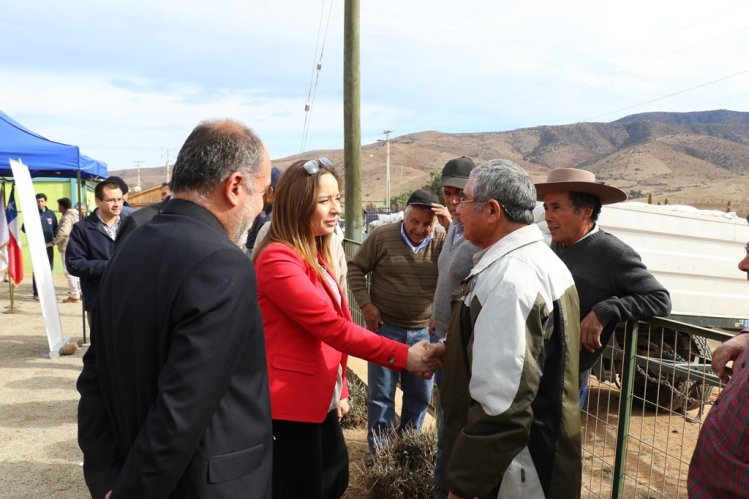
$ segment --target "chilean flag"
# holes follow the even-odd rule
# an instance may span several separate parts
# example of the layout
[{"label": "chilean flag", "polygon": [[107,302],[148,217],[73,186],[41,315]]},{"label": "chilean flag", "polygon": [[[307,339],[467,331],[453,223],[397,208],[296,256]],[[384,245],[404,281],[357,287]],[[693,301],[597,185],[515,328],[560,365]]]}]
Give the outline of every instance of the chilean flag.
[{"label": "chilean flag", "polygon": [[18,215],[14,195],[14,186],[12,187],[5,215],[7,220],[9,235],[8,255],[9,271],[9,276],[17,286],[23,279],[23,259],[20,242],[18,223]]}]

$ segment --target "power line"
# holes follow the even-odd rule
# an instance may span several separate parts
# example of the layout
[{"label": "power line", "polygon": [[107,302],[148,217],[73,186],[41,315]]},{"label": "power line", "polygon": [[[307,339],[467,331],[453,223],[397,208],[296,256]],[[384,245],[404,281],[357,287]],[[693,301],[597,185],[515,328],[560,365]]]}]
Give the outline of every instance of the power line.
[{"label": "power line", "polygon": [[[300,150],[300,153],[304,152],[311,122],[311,114],[316,92],[317,85],[322,67],[322,62],[327,35],[328,30],[332,13],[332,0],[329,5],[327,16],[327,20],[325,24],[324,33],[321,35],[325,13],[325,6],[326,0],[322,1],[314,58],[313,59],[313,66],[305,109],[305,113]],[[318,47],[319,49],[319,58],[318,55]]]},{"label": "power line", "polygon": [[[510,99],[537,88],[545,88],[556,82],[578,73],[583,70],[597,65],[651,44],[656,41],[669,37],[726,14],[749,4],[749,1],[744,1],[713,14],[705,17],[664,34],[657,36],[639,44],[630,46],[625,49],[608,56],[578,67],[557,77],[547,79],[534,84],[527,85],[516,91],[494,99],[486,100],[481,108],[487,114],[491,104],[505,100],[511,100],[511,103],[498,109],[492,109],[490,113],[494,114],[511,109],[529,105],[538,102],[551,96],[556,95],[584,86],[586,83],[580,83],[552,91],[521,101]],[[707,43],[732,35],[749,28],[749,25],[734,30],[700,42],[693,44],[688,47],[651,59],[647,62],[628,67],[629,69],[658,61]],[[623,108],[628,109],[690,91],[710,84],[737,76],[743,73],[743,71],[736,74],[727,76],[650,100],[644,103]],[[626,69],[621,69],[602,76],[610,76],[622,73]],[[599,116],[605,116],[619,111],[610,111]]]},{"label": "power line", "polygon": [[[700,46],[735,34],[742,31],[749,29],[748,25],[703,41],[698,42],[688,46],[648,60],[638,64],[631,65],[615,71],[604,74],[600,78],[606,78],[621,74],[634,68],[643,67],[651,64],[690,50]],[[578,83],[553,91],[547,93],[537,98],[527,100],[523,102],[516,102],[499,109],[495,112],[500,112],[510,109],[532,104],[546,98],[564,93],[588,85],[585,83]]]},{"label": "power line", "polygon": [[[613,54],[580,66],[559,76],[547,79],[525,87],[505,96],[505,99],[513,97],[527,92],[535,88],[546,87],[550,84],[560,80],[564,79],[581,71],[598,65],[641,48],[646,47],[659,40],[670,37],[676,34],[690,29],[694,27],[721,16],[731,11],[749,4],[749,0],[735,5],[709,16],[705,17],[664,34],[649,39],[639,44],[630,46]],[[541,98],[568,90],[569,89],[563,89],[552,94],[543,95],[538,99],[534,99],[527,102],[533,102]],[[502,97],[485,102],[488,104],[502,100]],[[517,104],[497,110],[500,111],[517,106]],[[706,43],[722,37],[717,37],[701,43]],[[730,34],[746,29],[746,27],[734,31]],[[699,43],[691,46],[693,47],[701,44]]]},{"label": "power line", "polygon": [[621,108],[583,120],[586,122],[595,120],[599,118],[631,109],[658,101],[678,95],[689,92],[696,89],[705,87],[721,81],[723,81],[749,72],[749,68],[714,80],[713,80],[685,89],[681,90],[646,101],[636,104]]}]

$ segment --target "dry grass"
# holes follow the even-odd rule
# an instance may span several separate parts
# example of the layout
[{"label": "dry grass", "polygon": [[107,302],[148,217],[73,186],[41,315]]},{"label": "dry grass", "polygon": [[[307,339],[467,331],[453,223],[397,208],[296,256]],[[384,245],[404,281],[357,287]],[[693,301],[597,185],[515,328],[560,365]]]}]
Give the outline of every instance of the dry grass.
[{"label": "dry grass", "polygon": [[437,435],[435,431],[431,430],[418,432],[410,428],[402,432],[393,432],[390,437],[386,446],[378,448],[372,465],[364,469],[363,478],[367,493],[366,497],[370,499],[388,498],[393,499],[428,499],[434,496],[434,484],[433,480],[436,457]]}]

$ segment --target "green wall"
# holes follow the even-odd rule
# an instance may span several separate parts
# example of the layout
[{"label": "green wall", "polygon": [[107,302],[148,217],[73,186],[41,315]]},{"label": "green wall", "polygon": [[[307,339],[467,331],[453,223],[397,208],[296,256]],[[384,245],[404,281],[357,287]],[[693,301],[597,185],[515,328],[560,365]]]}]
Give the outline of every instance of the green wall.
[{"label": "green wall", "polygon": [[[77,179],[35,178],[33,184],[36,193],[44,193],[47,197],[47,207],[55,212],[59,224],[60,214],[57,210],[57,198],[68,197],[74,205],[79,201]],[[20,233],[23,255],[24,273],[30,275],[33,271],[25,233]],[[87,182],[85,192],[86,204],[90,214],[95,207],[94,182]],[[62,274],[62,265],[57,247],[54,249],[54,263],[53,274]],[[5,181],[5,207],[8,200],[13,182]],[[23,223],[24,217],[16,192],[16,204],[19,211],[19,229]],[[81,192],[85,187],[81,185]]]}]

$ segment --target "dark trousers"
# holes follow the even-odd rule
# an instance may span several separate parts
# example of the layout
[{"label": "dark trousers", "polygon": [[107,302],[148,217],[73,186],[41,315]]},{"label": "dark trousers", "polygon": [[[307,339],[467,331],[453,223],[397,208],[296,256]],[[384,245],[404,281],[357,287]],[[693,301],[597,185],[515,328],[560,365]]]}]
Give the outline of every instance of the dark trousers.
[{"label": "dark trousers", "polygon": [[[50,265],[50,269],[53,269],[54,255],[54,247],[55,246],[46,248],[47,250],[48,258]],[[32,275],[32,283],[33,295],[36,296],[38,295],[38,292],[33,274]]]},{"label": "dark trousers", "polygon": [[321,424],[273,420],[273,472],[272,495],[273,499],[340,499],[348,485],[348,453],[336,411],[332,410]]}]

